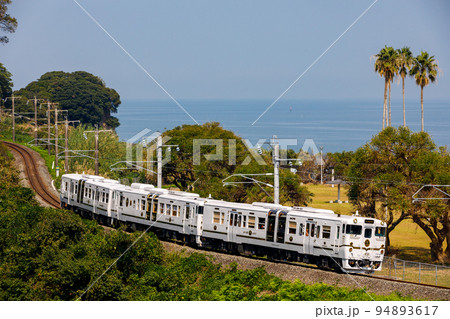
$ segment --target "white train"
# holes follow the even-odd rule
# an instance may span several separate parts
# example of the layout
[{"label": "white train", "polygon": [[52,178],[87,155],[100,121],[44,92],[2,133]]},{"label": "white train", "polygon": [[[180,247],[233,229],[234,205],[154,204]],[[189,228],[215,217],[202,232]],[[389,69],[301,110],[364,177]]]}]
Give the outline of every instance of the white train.
[{"label": "white train", "polygon": [[332,211],[307,207],[289,207],[273,204],[256,202],[252,204],[233,203],[209,198],[201,198],[198,194],[157,188],[152,185],[135,183],[130,186],[125,186],[116,181],[97,176],[76,174],[67,174],[62,176],[60,197],[62,207],[73,210],[84,217],[98,220],[101,224],[114,226],[125,224],[134,230],[148,228],[162,238],[171,238],[208,248],[246,255],[266,256],[271,259],[299,261],[316,264],[320,267],[346,271],[352,273],[369,273],[380,270],[385,248],[386,225],[382,221],[357,215],[352,216],[336,214]]}]

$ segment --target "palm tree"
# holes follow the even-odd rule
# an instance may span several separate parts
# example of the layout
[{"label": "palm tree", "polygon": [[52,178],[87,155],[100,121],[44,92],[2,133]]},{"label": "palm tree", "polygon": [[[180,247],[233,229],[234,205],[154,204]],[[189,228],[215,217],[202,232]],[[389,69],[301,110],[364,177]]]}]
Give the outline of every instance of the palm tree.
[{"label": "palm tree", "polygon": [[384,130],[386,122],[386,126],[390,125],[390,109],[389,112],[389,117],[388,119],[387,104],[387,93],[390,83],[393,79],[398,69],[397,64],[397,52],[394,48],[385,46],[379,53],[373,56],[375,59],[375,70],[380,76],[385,78],[384,102],[383,109],[383,123],[382,127]]},{"label": "palm tree", "polygon": [[439,69],[438,64],[434,57],[429,55],[426,51],[422,51],[421,54],[414,58],[413,65],[410,72],[410,76],[414,76],[417,85],[421,86],[421,130],[424,131],[424,122],[423,99],[423,88],[429,84],[430,82],[433,83],[436,81],[438,75]]},{"label": "palm tree", "polygon": [[408,74],[408,71],[411,69],[413,62],[414,59],[409,47],[404,47],[398,50],[397,49],[398,55],[398,65],[399,69],[398,72],[400,76],[402,79],[402,84],[403,106],[403,126],[406,127],[406,122],[405,99],[405,78]]}]

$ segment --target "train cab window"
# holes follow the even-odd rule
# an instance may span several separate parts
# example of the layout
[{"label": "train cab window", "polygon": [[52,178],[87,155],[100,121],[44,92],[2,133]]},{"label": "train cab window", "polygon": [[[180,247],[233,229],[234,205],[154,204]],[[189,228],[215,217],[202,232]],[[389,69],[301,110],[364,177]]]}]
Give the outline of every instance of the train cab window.
[{"label": "train cab window", "polygon": [[106,193],[105,200],[106,203],[110,202],[109,201],[109,193]]},{"label": "train cab window", "polygon": [[213,223],[219,224],[220,222],[220,212],[218,211],[214,211],[213,218]]},{"label": "train cab window", "polygon": [[321,226],[317,226],[316,235],[317,238],[319,238],[320,234],[320,230]]},{"label": "train cab window", "polygon": [[289,221],[289,234],[296,234],[297,223],[294,221]]},{"label": "train cab window", "polygon": [[305,236],[309,236],[309,233],[310,225],[308,222],[306,225],[305,232]]},{"label": "train cab window", "polygon": [[123,197],[124,196],[120,195],[119,204],[119,206],[123,206]]},{"label": "train cab window", "polygon": [[78,186],[79,185],[75,184],[74,192],[75,196],[78,192]]},{"label": "train cab window", "polygon": [[145,200],[141,200],[141,210],[145,210]]},{"label": "train cab window", "polygon": [[247,217],[245,214],[243,217],[242,227],[245,228],[247,227]]},{"label": "train cab window", "polygon": [[325,239],[330,239],[331,235],[331,226],[323,226],[322,233],[322,238]]},{"label": "train cab window", "polygon": [[225,222],[225,213],[223,212],[221,212],[220,223],[220,224],[224,224]]},{"label": "train cab window", "polygon": [[376,227],[375,232],[375,236],[378,237],[383,237],[385,236],[386,228],[384,227]]},{"label": "train cab window", "polygon": [[337,226],[337,230],[336,235],[337,235],[337,239],[339,239],[340,230],[340,226]]},{"label": "train cab window", "polygon": [[129,199],[127,198],[126,197],[126,202],[125,206],[128,207],[129,203]]},{"label": "train cab window", "polygon": [[100,199],[100,193],[97,189],[97,191],[95,191],[95,197],[96,201],[99,201]]},{"label": "train cab window", "polygon": [[367,229],[364,230],[364,237],[367,238],[371,238],[372,236],[372,229],[367,228]]},{"label": "train cab window", "polygon": [[346,224],[344,224],[342,230],[343,235],[345,232]]},{"label": "train cab window", "polygon": [[165,204],[161,203],[159,205],[159,212],[160,214],[164,214],[164,205]]},{"label": "train cab window", "polygon": [[253,216],[249,216],[248,223],[248,228],[255,228],[255,217]]},{"label": "train cab window", "polygon": [[265,229],[265,225],[266,221],[265,218],[259,217],[258,220],[258,229]]},{"label": "train cab window", "polygon": [[315,233],[315,224],[311,224],[311,231],[310,236],[313,237],[314,237]]},{"label": "train cab window", "polygon": [[346,234],[355,235],[361,235],[362,231],[362,226],[358,225],[347,225],[346,228]]},{"label": "train cab window", "polygon": [[300,223],[299,230],[299,236],[303,236],[304,234],[304,224],[302,223]]}]

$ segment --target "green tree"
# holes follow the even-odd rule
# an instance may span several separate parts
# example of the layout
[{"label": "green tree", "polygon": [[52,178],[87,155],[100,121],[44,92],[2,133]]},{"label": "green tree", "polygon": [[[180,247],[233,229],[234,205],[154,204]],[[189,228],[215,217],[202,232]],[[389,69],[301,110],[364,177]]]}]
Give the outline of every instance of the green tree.
[{"label": "green tree", "polygon": [[[397,60],[397,52],[393,47],[389,47],[385,46],[379,53],[373,56],[375,59],[375,70],[380,76],[385,78],[384,102],[383,109],[383,121],[382,128],[384,129],[386,123],[386,127],[391,125],[390,97],[390,84],[393,80],[398,69]],[[387,95],[389,89],[389,111],[388,113]]]},{"label": "green tree", "polygon": [[[183,190],[194,190],[203,196],[211,195],[215,198],[238,202],[245,202],[262,201],[273,202],[272,189],[252,183],[229,187],[223,187],[222,180],[233,174],[261,174],[273,172],[270,152],[264,151],[259,155],[255,149],[249,150],[241,139],[232,132],[225,130],[217,123],[206,123],[202,125],[184,125],[165,132],[163,136],[170,136],[168,143],[178,145],[179,151],[172,151],[170,162],[162,168],[167,182],[172,183]],[[300,177],[287,170],[281,170],[280,177],[280,202],[292,205],[304,205],[308,203],[312,194],[305,187],[300,185],[301,181]],[[207,154],[217,154],[216,145],[202,145],[199,154],[194,154],[194,140],[217,139],[222,148],[223,159],[215,160],[208,160],[203,156]],[[256,179],[269,184],[273,184],[273,176],[257,176]],[[240,182],[244,180],[238,176],[233,181]],[[260,158],[259,162],[254,158]],[[197,158],[196,164],[193,159]]]},{"label": "green tree", "polygon": [[4,99],[12,94],[12,89],[13,83],[11,79],[12,75],[11,74],[1,62],[0,65],[0,95],[1,99]]},{"label": "green tree", "polygon": [[62,109],[69,110],[69,120],[79,120],[84,124],[89,124],[93,125],[98,124],[112,128],[119,126],[118,120],[110,113],[116,113],[121,102],[119,94],[113,89],[106,87],[102,79],[87,72],[79,71],[68,73],[61,71],[47,72],[36,81],[32,82],[25,87],[16,92],[16,95],[20,95],[30,99],[36,97],[42,99],[48,99],[53,102],[57,102]]},{"label": "green tree", "polygon": [[[15,32],[16,29],[18,24],[16,18],[12,17],[7,13],[8,9],[8,5],[13,1],[9,0],[0,0],[0,29],[2,32],[11,33]],[[0,39],[0,43],[8,43],[10,39],[6,36],[1,36]]]},{"label": "green tree", "polygon": [[423,88],[429,84],[430,82],[433,83],[436,81],[438,75],[439,69],[438,64],[434,57],[435,56],[431,56],[426,52],[422,51],[421,54],[414,58],[413,65],[410,72],[411,76],[414,76],[417,85],[419,85],[421,89],[421,130],[424,131],[424,119],[423,96]]},{"label": "green tree", "polygon": [[395,128],[389,127],[372,138],[369,143],[358,149],[355,153],[348,172],[348,181],[350,185],[348,193],[349,198],[363,215],[380,218],[387,222],[387,245],[390,244],[389,235],[399,223],[406,219],[411,219],[419,225],[428,235],[431,241],[430,247],[432,260],[444,259],[442,248],[448,232],[448,209],[437,208],[432,211],[426,208],[431,203],[413,204],[413,195],[421,185],[448,183],[450,179],[448,171],[449,156],[446,150],[436,148],[428,133],[422,132],[414,133],[404,127]]},{"label": "green tree", "polygon": [[409,47],[404,47],[398,50],[398,62],[399,68],[398,72],[402,80],[402,85],[403,107],[403,126],[406,126],[406,121],[405,98],[405,78],[408,74],[410,69],[411,69],[413,62],[414,59]]}]

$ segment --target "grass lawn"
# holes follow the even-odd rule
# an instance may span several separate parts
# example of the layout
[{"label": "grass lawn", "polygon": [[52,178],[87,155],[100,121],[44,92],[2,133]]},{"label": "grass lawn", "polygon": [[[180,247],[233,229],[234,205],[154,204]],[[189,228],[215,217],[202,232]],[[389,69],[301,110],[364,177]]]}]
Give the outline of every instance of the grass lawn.
[{"label": "grass lawn", "polygon": [[[404,259],[413,261],[430,262],[430,252],[429,247],[430,239],[420,227],[415,224],[410,220],[405,220],[398,225],[390,235],[391,243],[391,256],[395,255],[396,258]],[[311,204],[309,205],[312,207],[332,210],[337,213],[344,214],[353,214],[356,209],[349,203],[344,203],[340,204],[334,203],[329,203],[329,201],[333,201],[337,199],[337,185],[333,188],[329,185],[307,185],[308,189],[315,195]],[[348,200],[345,187],[341,187],[341,200],[344,201]]]}]

